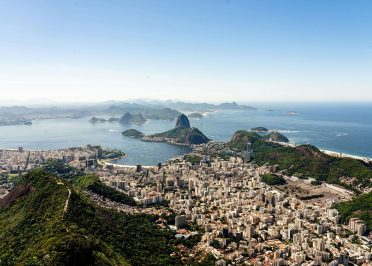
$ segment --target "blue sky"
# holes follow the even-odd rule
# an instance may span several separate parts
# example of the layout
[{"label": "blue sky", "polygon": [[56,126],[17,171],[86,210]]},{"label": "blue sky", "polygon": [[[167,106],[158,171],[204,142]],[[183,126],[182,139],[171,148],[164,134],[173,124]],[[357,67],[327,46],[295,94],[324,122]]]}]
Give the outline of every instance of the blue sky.
[{"label": "blue sky", "polygon": [[44,98],[59,101],[92,101],[114,99],[119,100],[141,98],[170,99],[180,99],[192,101],[221,101],[232,100],[249,102],[254,101],[372,101],[372,1],[343,1],[339,0],[315,1],[235,1],[203,0],[143,1],[139,0],[125,1],[51,1],[9,0],[0,2],[0,100]]}]

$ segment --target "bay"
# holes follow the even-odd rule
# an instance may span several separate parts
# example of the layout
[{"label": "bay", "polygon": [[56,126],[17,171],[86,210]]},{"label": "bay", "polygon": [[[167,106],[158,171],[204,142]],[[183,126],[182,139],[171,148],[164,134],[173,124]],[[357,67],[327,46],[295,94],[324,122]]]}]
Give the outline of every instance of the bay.
[{"label": "bay", "polygon": [[[261,126],[281,132],[289,138],[291,142],[302,144],[309,143],[323,149],[372,158],[372,104],[349,103],[341,104],[323,103],[319,104],[299,103],[280,104],[276,103],[256,103],[257,110],[223,110],[207,113],[203,119],[190,119],[191,125],[198,128],[213,140],[228,141],[235,131],[242,129],[248,130],[254,127]],[[62,119],[34,120],[32,126],[0,126],[0,148],[14,148],[21,147],[38,150],[63,148],[90,144],[119,149],[127,153],[128,157],[116,161],[116,163],[133,165],[137,164],[152,165],[186,153],[189,149],[162,143],[149,143],[122,136],[121,132],[130,128],[134,128],[147,134],[162,132],[174,127],[175,121],[150,120],[143,125],[129,126],[124,126],[117,123],[102,123],[92,124],[88,121],[90,117],[78,119]],[[295,111],[296,115],[289,115],[288,111]]]}]

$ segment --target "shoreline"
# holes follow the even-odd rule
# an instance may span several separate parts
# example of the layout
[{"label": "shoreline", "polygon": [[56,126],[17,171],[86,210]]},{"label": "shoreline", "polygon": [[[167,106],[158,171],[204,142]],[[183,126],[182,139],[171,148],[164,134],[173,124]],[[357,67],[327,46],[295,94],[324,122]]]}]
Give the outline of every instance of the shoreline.
[{"label": "shoreline", "polygon": [[347,153],[339,152],[334,151],[325,149],[321,149],[319,150],[326,154],[334,157],[345,158],[350,158],[364,161],[369,162],[371,162],[372,160],[372,158],[360,156]]},{"label": "shoreline", "polygon": [[[341,152],[325,149],[320,148],[316,147],[323,153],[337,158],[349,158],[353,159],[360,160],[368,164],[372,162],[372,158],[357,155]],[[164,143],[170,145],[174,145],[180,147],[186,148],[190,148],[192,152],[192,145],[183,144],[177,143],[171,143],[167,141],[154,141],[139,139],[140,141],[147,142],[153,142]],[[41,149],[37,150],[31,149],[24,149],[23,152],[39,152],[58,151],[62,151],[68,149],[77,148],[81,147],[66,147],[68,148],[56,149]],[[291,142],[286,143],[286,142],[271,141],[267,140],[269,142],[277,144],[284,146],[295,148],[301,145],[307,145],[305,144],[299,144]],[[118,160],[129,156],[126,154],[118,158],[110,159],[102,163],[111,164],[115,166],[133,167],[137,165],[125,165],[110,163],[114,160]],[[0,151],[18,151],[18,148],[0,148]],[[174,158],[170,158],[164,162],[171,160]],[[142,166],[145,167],[155,167],[153,166]],[[80,146],[83,147],[85,146]]]}]

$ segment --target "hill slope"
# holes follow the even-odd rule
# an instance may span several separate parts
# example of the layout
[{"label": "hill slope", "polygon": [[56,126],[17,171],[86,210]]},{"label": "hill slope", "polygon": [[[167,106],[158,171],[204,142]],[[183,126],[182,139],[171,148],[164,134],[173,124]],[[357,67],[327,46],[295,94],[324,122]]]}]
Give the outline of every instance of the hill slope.
[{"label": "hill slope", "polygon": [[[302,145],[295,147],[288,147],[273,143],[265,142],[266,136],[261,136],[253,132],[249,132],[242,130],[235,133],[228,144],[230,148],[242,151],[246,150],[246,143],[249,141],[253,143],[253,147],[254,153],[253,157],[255,162],[261,165],[268,163],[272,165],[278,165],[280,170],[284,170],[289,175],[293,175],[307,177],[312,177],[318,180],[336,184],[340,184],[348,188],[361,190],[372,187],[371,179],[372,177],[372,168],[361,161],[350,158],[336,158],[323,153],[316,147],[309,145]],[[348,183],[342,182],[342,179],[348,180]]]},{"label": "hill slope", "polygon": [[[169,232],[158,228],[155,224],[155,217],[140,214],[130,215],[114,212],[100,207],[96,205],[82,193],[82,188],[87,188],[98,182],[95,178],[88,176],[76,181],[74,185],[40,170],[36,170],[21,179],[20,184],[8,194],[6,198],[0,200],[0,253],[0,265],[178,265],[178,261],[170,256],[173,251],[171,244],[174,236]],[[105,192],[110,196],[112,191]]]},{"label": "hill slope", "polygon": [[372,192],[367,193],[357,197],[352,200],[345,202],[338,203],[333,206],[340,212],[341,218],[341,222],[346,223],[352,218],[356,217],[361,219],[366,222],[367,228],[367,232],[372,231],[372,208],[371,210],[372,202]]}]

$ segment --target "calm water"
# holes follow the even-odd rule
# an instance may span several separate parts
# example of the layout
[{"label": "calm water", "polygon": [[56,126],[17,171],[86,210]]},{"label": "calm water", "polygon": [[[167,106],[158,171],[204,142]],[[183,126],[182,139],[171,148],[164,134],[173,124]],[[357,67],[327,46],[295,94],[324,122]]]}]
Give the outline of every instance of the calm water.
[{"label": "calm water", "polygon": [[[190,119],[192,126],[197,127],[211,139],[224,141],[229,140],[236,130],[262,126],[282,132],[294,143],[310,143],[320,148],[367,157],[372,157],[372,104],[354,104],[334,105],[322,104],[316,105],[312,104],[255,104],[260,109],[256,111],[236,111],[228,110],[209,113],[204,119]],[[81,119],[62,119],[33,121],[33,126],[0,126],[0,148],[14,148],[21,146],[30,149],[54,149],[91,144],[120,149],[130,155],[118,162],[124,164],[135,164],[152,165],[185,153],[187,149],[162,143],[149,143],[121,136],[122,131],[129,128],[135,128],[147,134],[165,131],[174,127],[175,121],[149,121],[145,124],[140,126],[124,126],[114,123],[92,124],[88,122],[89,118]],[[288,115],[288,111],[295,111],[299,114],[292,116]]]}]

